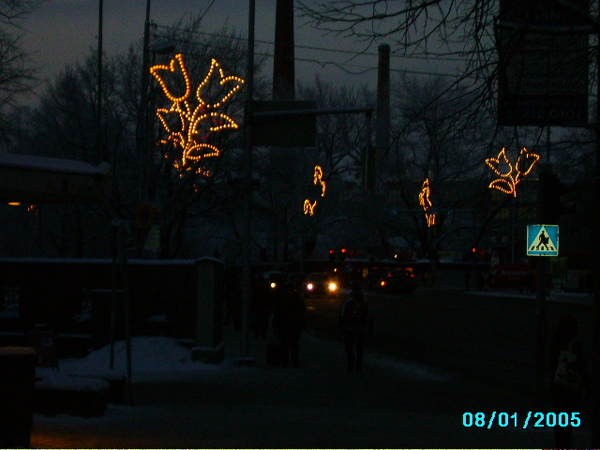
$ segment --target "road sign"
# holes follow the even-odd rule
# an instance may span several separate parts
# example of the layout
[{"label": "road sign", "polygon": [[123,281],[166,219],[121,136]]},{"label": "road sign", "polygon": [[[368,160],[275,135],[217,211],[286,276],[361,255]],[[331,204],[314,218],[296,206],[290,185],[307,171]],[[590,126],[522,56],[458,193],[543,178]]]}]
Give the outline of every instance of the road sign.
[{"label": "road sign", "polygon": [[[282,100],[272,101],[253,101],[253,118],[252,135],[253,145],[262,146],[291,147],[316,147],[316,115],[308,112],[316,110],[316,104],[310,101]],[[267,117],[263,114],[270,113]]]},{"label": "road sign", "polygon": [[527,232],[527,256],[558,256],[559,248],[559,225],[528,225]]},{"label": "road sign", "polygon": [[498,109],[498,124],[506,126],[587,126],[588,120],[589,74],[589,37],[586,33],[592,32],[589,22],[590,0],[577,0],[548,2],[544,0],[500,0],[499,19],[497,23],[497,47],[499,56]]}]

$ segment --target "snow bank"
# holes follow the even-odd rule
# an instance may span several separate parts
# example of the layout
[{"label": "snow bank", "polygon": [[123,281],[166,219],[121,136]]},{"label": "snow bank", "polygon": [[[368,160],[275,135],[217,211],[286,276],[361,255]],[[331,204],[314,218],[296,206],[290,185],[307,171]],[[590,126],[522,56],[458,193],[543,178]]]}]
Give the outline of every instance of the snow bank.
[{"label": "snow bank", "polygon": [[54,373],[50,376],[43,378],[35,383],[36,389],[80,391],[95,392],[104,390],[108,391],[110,387],[109,383],[101,379],[86,377],[73,376],[71,375],[58,373]]},{"label": "snow bank", "polygon": [[[208,370],[214,370],[225,365],[234,364],[226,362],[219,366],[191,361],[191,350],[178,343],[177,339],[165,337],[135,337],[131,339],[132,376],[145,375],[170,375]],[[59,364],[59,371],[48,368],[37,368],[37,376],[43,378],[54,378],[59,375],[77,375],[107,379],[124,378],[127,370],[127,354],[125,341],[117,341],[114,347],[114,369],[110,370],[110,344],[91,353],[86,358],[61,360]]]}]

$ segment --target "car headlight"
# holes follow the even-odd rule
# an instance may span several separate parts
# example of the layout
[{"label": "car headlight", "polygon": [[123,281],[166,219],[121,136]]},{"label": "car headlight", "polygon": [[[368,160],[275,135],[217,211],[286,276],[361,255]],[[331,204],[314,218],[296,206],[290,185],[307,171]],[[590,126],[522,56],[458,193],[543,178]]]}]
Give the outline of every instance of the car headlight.
[{"label": "car headlight", "polygon": [[314,285],[312,283],[308,283],[306,287],[307,287],[308,290],[312,291],[314,289]]},{"label": "car headlight", "polygon": [[334,292],[337,291],[338,287],[336,283],[335,282],[331,282],[328,284],[328,288],[330,292]]},{"label": "car headlight", "polygon": [[271,288],[274,289],[278,286],[277,285],[275,282],[271,282],[270,285]]}]

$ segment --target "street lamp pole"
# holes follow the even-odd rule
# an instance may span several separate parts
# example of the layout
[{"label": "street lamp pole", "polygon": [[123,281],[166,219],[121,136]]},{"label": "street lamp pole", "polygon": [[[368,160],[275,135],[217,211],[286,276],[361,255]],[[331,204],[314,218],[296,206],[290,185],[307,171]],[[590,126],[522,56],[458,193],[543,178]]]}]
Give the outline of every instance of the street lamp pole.
[{"label": "street lamp pole", "polygon": [[[592,403],[593,407],[592,418],[593,422],[592,429],[592,446],[598,446],[600,442],[600,278],[600,234],[595,232],[594,245],[594,273],[593,318],[592,388]],[[597,72],[596,87],[597,92],[596,111],[596,168],[595,168],[593,200],[594,204],[592,222],[597,228],[600,223],[600,42],[596,49],[596,68]],[[600,31],[598,25],[595,27],[597,38],[600,39]]]},{"label": "street lamp pole", "polygon": [[137,152],[141,162],[140,166],[141,168],[141,191],[139,194],[139,201],[143,201],[147,200],[148,193],[147,182],[147,168],[149,156],[148,153],[148,91],[150,79],[149,68],[150,51],[149,47],[150,41],[150,22],[151,0],[146,0],[146,7],[143,39],[142,60],[141,95],[138,110],[136,137]]},{"label": "street lamp pole", "polygon": [[244,181],[244,219],[243,252],[242,295],[242,348],[240,362],[244,364],[253,364],[250,355],[250,313],[251,291],[251,217],[252,185],[253,147],[252,130],[253,108],[254,64],[255,5],[255,0],[249,0],[248,30],[246,80],[246,95],[244,125],[244,146],[245,152],[243,177]]},{"label": "street lamp pole", "polygon": [[104,153],[102,134],[102,95],[103,93],[102,88],[103,78],[102,76],[103,66],[103,0],[99,0],[98,34],[98,40],[97,83],[97,104],[96,106],[97,110],[96,114],[97,126],[97,157],[101,160],[109,158]]}]

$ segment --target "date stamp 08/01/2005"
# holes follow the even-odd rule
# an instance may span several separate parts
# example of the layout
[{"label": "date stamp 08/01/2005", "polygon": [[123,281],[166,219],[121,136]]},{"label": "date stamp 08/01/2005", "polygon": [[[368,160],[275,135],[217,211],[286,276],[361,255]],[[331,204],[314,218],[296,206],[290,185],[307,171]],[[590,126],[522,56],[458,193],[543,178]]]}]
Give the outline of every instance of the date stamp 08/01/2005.
[{"label": "date stamp 08/01/2005", "polygon": [[528,428],[544,428],[565,427],[569,426],[574,427],[580,427],[581,423],[580,412],[536,412],[530,411],[520,414],[516,412],[509,413],[503,412],[493,411],[489,413],[479,412],[465,412],[462,416],[462,422],[464,427],[473,427],[490,429],[494,427],[506,428],[507,427],[527,429]]}]

